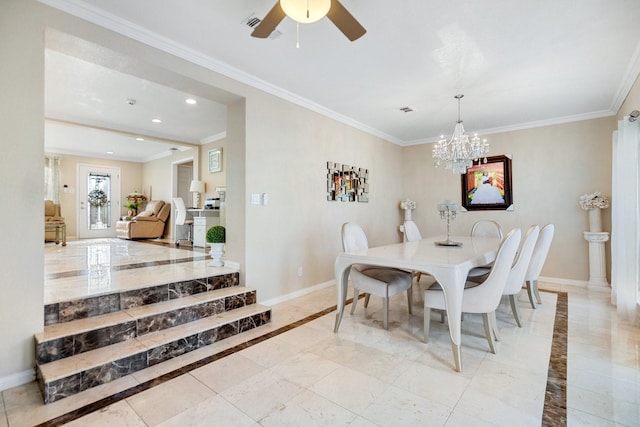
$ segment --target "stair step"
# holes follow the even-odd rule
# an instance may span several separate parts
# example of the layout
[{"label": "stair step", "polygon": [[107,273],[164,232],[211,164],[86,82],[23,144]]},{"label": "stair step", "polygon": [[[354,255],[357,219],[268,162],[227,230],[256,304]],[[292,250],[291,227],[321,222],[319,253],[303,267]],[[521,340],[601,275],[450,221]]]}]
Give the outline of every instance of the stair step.
[{"label": "stair step", "polygon": [[38,381],[43,394],[45,403],[49,403],[157,364],[169,359],[265,324],[271,320],[271,308],[257,304],[253,304],[190,322],[128,340],[47,363],[38,365]]},{"label": "stair step", "polygon": [[239,273],[235,272],[221,275],[204,277],[129,290],[66,301],[55,302],[44,306],[45,326],[103,315],[135,307],[167,301],[215,290],[237,286],[239,282]]},{"label": "stair step", "polygon": [[256,303],[256,290],[251,288],[235,286],[196,294],[158,303],[140,306],[112,313],[46,326],[43,332],[35,335],[37,362],[42,364],[87,352],[105,346],[114,344],[157,331],[169,328],[205,317],[215,315]]}]

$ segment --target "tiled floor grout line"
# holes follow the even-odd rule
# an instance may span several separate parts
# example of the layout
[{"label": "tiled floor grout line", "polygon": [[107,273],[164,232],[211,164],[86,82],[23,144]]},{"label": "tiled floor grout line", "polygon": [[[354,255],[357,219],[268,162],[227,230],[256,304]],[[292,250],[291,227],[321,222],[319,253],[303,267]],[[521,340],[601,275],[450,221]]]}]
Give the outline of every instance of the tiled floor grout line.
[{"label": "tiled floor grout line", "polygon": [[[82,417],[185,374],[199,368],[303,325],[338,309],[335,305],[283,326],[265,334],[201,359],[142,383],[44,422],[35,427],[59,426]],[[541,292],[557,293],[556,310],[550,356],[545,401],[542,417],[542,425],[552,427],[566,426],[566,377],[568,297],[566,292],[541,290]],[[352,299],[348,299],[344,305],[352,303]],[[363,293],[360,298],[364,297]]]}]

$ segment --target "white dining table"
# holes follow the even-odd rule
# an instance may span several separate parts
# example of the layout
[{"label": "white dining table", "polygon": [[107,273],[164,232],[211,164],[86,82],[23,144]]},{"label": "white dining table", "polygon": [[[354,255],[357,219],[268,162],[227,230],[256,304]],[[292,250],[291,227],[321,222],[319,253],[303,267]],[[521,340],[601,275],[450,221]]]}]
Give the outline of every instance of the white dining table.
[{"label": "white dining table", "polygon": [[334,332],[337,333],[343,316],[347,294],[349,274],[352,264],[363,264],[388,267],[393,267],[410,271],[418,271],[430,274],[438,281],[444,292],[449,329],[456,371],[462,372],[462,365],[460,349],[461,341],[461,312],[463,292],[468,273],[472,268],[485,265],[495,260],[501,240],[497,237],[450,236],[452,241],[460,242],[462,246],[439,246],[435,242],[447,240],[445,236],[438,236],[417,241],[394,244],[341,253],[337,257],[334,264],[337,292],[337,311]]}]

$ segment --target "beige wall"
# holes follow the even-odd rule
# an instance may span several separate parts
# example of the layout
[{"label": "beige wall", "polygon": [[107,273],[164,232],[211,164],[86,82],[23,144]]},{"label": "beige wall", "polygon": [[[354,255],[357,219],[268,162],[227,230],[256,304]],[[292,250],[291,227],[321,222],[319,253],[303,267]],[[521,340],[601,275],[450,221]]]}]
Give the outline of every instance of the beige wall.
[{"label": "beige wall", "polygon": [[[2,98],[0,105],[0,141],[3,151],[0,161],[0,198],[2,205],[0,212],[0,233],[5,243],[0,248],[0,386],[9,386],[29,379],[33,362],[33,334],[43,329],[43,247],[44,231],[42,226],[44,170],[43,166],[44,112],[43,92],[44,80],[44,41],[41,15],[17,0],[0,2],[0,55],[2,62],[0,69],[0,91]],[[20,222],[16,222],[16,215],[19,211]]]},{"label": "beige wall", "polygon": [[46,153],[54,155],[60,158],[61,171],[60,182],[60,186],[68,185],[68,191],[65,193],[61,187],[60,197],[61,205],[61,214],[65,219],[68,240],[73,240],[77,235],[77,206],[78,202],[77,183],[77,173],[79,164],[120,168],[121,194],[120,207],[116,213],[119,216],[125,215],[127,210],[124,206],[126,202],[126,195],[134,191],[143,192],[142,169],[142,164],[140,163],[83,157],[66,154]]},{"label": "beige wall", "polygon": [[[516,227],[527,228],[532,224],[554,223],[556,231],[550,254],[542,272],[542,276],[578,281],[588,280],[588,246],[582,235],[588,228],[586,211],[581,210],[578,201],[580,195],[597,191],[611,195],[611,135],[616,125],[614,117],[599,119],[497,134],[487,135],[492,155],[512,154],[512,175],[514,211],[471,211],[461,213],[452,224],[452,233],[468,234],[473,223],[479,219],[495,219],[507,230]],[[437,203],[445,199],[461,201],[460,177],[443,168],[432,168],[432,144],[406,148],[404,153],[405,171],[403,176],[405,197],[416,199],[418,207],[414,213],[414,219],[424,234],[429,235],[446,232],[444,221],[440,220],[435,208]],[[603,210],[603,225],[606,230],[610,230],[610,210]]]},{"label": "beige wall", "polygon": [[[208,198],[215,198],[219,196],[215,189],[217,187],[226,187],[226,176],[228,156],[227,147],[227,138],[226,138],[207,144],[203,145],[200,152],[200,179],[205,182],[205,192],[202,196],[202,203]],[[221,172],[209,173],[208,166],[208,161],[209,151],[215,148],[222,148],[222,168]]]}]

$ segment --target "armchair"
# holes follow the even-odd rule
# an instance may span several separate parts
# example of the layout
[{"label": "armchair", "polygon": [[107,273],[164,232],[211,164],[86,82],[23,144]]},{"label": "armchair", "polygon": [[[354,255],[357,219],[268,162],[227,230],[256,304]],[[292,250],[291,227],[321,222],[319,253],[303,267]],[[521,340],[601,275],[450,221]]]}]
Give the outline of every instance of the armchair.
[{"label": "armchair", "polygon": [[57,233],[55,227],[51,226],[54,224],[65,224],[65,218],[60,216],[60,205],[55,203],[51,200],[44,200],[44,211],[45,233],[45,241],[57,241],[58,239]]},{"label": "armchair", "polygon": [[117,237],[124,239],[145,239],[158,238],[163,235],[166,222],[170,214],[171,206],[163,201],[149,201],[142,212],[129,220],[119,220],[116,224],[116,229]]}]

